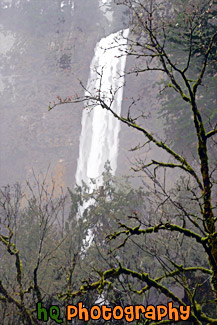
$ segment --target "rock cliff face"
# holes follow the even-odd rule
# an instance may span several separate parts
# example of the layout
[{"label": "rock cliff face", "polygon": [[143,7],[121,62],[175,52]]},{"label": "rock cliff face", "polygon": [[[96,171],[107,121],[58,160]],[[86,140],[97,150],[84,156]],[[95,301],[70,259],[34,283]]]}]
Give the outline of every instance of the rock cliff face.
[{"label": "rock cliff face", "polygon": [[[83,0],[73,1],[36,1],[20,0],[17,6],[5,5],[1,9],[1,17],[0,36],[4,46],[4,52],[0,54],[1,65],[0,76],[1,105],[0,144],[1,148],[0,163],[0,185],[22,182],[32,177],[34,171],[36,175],[41,172],[45,173],[48,167],[58,183],[65,187],[72,187],[75,181],[81,123],[82,105],[64,105],[49,112],[47,111],[48,103],[54,101],[58,95],[62,97],[81,93],[80,80],[86,85],[89,73],[89,68],[94,52],[95,45],[101,38],[126,26],[127,14],[121,7],[114,8],[107,6],[102,10],[99,5],[103,5],[103,1],[93,0],[89,1]],[[121,132],[120,153],[118,164],[118,172],[128,172],[130,163],[127,158],[129,147],[138,144],[139,139],[137,135],[132,139],[127,129],[123,127]],[[129,94],[134,96],[148,87],[150,92],[151,84],[150,80],[146,81],[134,77],[129,79],[131,86],[124,90],[124,98]],[[154,111],[154,106],[146,107],[147,103],[141,103],[142,107]],[[123,102],[123,111],[127,109],[127,101]]]}]

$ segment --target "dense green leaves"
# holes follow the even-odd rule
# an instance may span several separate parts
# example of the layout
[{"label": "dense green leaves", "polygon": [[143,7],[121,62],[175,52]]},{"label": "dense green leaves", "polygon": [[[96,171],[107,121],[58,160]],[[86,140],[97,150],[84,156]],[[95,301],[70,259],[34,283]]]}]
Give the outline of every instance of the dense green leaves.
[{"label": "dense green leaves", "polygon": [[[172,21],[167,28],[167,40],[166,44],[167,50],[171,57],[176,63],[177,68],[182,69],[187,69],[187,75],[190,80],[196,76],[198,77],[203,63],[205,59],[207,49],[211,38],[217,30],[217,26],[216,22],[217,16],[217,5],[216,1],[184,1],[173,2]],[[193,116],[187,105],[184,101],[180,101],[178,94],[171,89],[166,88],[159,98],[163,99],[160,114],[165,120],[165,131],[167,136],[171,141],[173,148],[178,150],[181,154],[183,152],[191,159],[196,156],[196,137],[192,128],[193,122]],[[216,97],[217,77],[216,73],[217,69],[216,52],[217,50],[216,41],[215,41],[208,59],[205,76],[198,92],[197,101],[206,129],[209,130],[214,127],[217,119],[217,101]]]}]

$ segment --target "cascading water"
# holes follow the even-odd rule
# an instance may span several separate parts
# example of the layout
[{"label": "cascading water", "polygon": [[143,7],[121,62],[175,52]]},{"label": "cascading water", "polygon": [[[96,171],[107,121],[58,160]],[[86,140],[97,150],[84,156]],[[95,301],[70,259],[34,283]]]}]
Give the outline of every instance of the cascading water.
[{"label": "cascading water", "polygon": [[[110,112],[98,105],[91,109],[86,108],[83,112],[82,119],[82,129],[80,138],[79,155],[76,174],[76,183],[81,186],[83,180],[89,187],[91,192],[102,184],[102,175],[106,161],[109,161],[114,175],[117,167],[118,147],[119,141],[120,121],[115,118]],[[111,109],[120,116],[123,95],[124,75],[126,60],[126,56],[124,52],[127,46],[128,29],[111,34],[107,37],[102,39],[95,47],[95,54],[90,67],[90,74],[85,93],[87,97],[91,95],[99,96],[99,91],[101,96],[107,105],[111,105]],[[83,216],[84,210],[90,206],[93,199],[89,199],[79,210],[80,216]],[[86,247],[91,245],[94,236],[90,230],[85,240]],[[96,304],[105,303],[103,294],[97,298]],[[96,184],[91,183],[91,179],[96,179]]]},{"label": "cascading water", "polygon": [[[80,138],[79,155],[76,174],[76,184],[81,185],[83,180],[93,191],[95,186],[99,187],[102,183],[102,174],[106,161],[109,161],[114,175],[117,167],[118,146],[119,140],[120,122],[108,111],[98,105],[91,110],[87,108],[83,111],[82,120],[82,129]],[[120,115],[123,95],[124,74],[126,59],[124,52],[127,46],[127,40],[129,29],[127,29],[110,35],[100,41],[95,48],[95,54],[90,67],[90,74],[85,95],[99,95],[99,90],[102,98],[109,104],[115,91],[115,95],[111,107],[114,112]],[[97,180],[97,184],[93,185],[91,181],[93,178]]]},{"label": "cascading water", "polygon": [[112,6],[113,0],[98,0],[99,2],[99,7],[100,9],[103,13],[106,18],[109,22],[110,24],[113,20],[113,15]]}]

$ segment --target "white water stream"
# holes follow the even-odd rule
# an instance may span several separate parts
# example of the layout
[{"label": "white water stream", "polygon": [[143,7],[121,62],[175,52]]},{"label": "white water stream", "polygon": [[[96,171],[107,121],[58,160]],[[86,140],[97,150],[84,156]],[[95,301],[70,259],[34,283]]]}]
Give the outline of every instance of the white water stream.
[{"label": "white water stream", "polygon": [[[80,138],[79,155],[76,174],[76,184],[81,185],[83,180],[92,190],[102,184],[102,174],[106,161],[109,161],[114,175],[117,167],[118,148],[119,140],[120,122],[112,116],[112,114],[98,105],[91,110],[87,108],[83,111],[82,120],[82,129]],[[90,74],[86,89],[85,95],[97,95],[100,88],[102,98],[105,98],[105,101],[108,105],[113,95],[117,89],[111,108],[115,112],[120,115],[123,95],[124,74],[126,59],[126,55],[124,55],[126,49],[129,30],[127,29],[112,34],[100,40],[95,49],[95,54],[92,60],[90,68]],[[97,184],[93,185],[90,180],[97,179]],[[100,73],[102,76],[100,79]]]},{"label": "white water stream", "polygon": [[99,7],[100,9],[103,13],[106,18],[109,22],[110,23],[112,23],[113,19],[113,13],[112,6],[113,0],[98,0],[99,2]]},{"label": "white water stream", "polygon": [[[82,129],[80,138],[79,155],[76,174],[76,183],[81,186],[83,181],[88,185],[91,192],[97,189],[102,183],[102,175],[106,161],[109,161],[112,169],[112,173],[115,174],[117,163],[119,139],[120,123],[110,112],[97,105],[91,110],[87,108],[83,111],[82,120]],[[107,37],[102,39],[95,47],[95,54],[92,60],[90,68],[90,74],[86,89],[85,96],[94,95],[99,95],[98,90],[108,106],[115,91],[114,99],[112,100],[111,109],[119,115],[121,112],[121,108],[123,95],[124,75],[126,60],[126,56],[124,52],[127,46],[127,40],[129,29],[112,34]],[[79,210],[79,216],[82,217],[84,210],[94,203],[91,197]],[[94,237],[93,233],[90,230],[84,242],[89,248]],[[100,304],[105,303],[104,295],[100,295],[94,304]],[[96,179],[96,184],[91,183],[91,179]]]}]

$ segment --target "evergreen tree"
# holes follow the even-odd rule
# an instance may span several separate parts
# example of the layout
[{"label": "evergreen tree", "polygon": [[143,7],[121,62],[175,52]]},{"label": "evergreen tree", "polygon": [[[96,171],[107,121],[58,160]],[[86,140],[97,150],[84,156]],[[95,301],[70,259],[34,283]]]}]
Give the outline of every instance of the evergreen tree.
[{"label": "evergreen tree", "polygon": [[[201,65],[204,59],[209,42],[210,37],[217,31],[216,17],[217,17],[217,1],[182,1],[176,0],[171,3],[172,7],[168,14],[172,15],[173,19],[170,22],[167,31],[167,42],[166,47],[168,52],[175,60],[177,65],[184,70],[187,66],[188,70],[187,76],[189,80],[199,75]],[[196,137],[191,126],[193,117],[192,113],[188,109],[187,103],[179,100],[179,95],[170,88],[166,88],[158,98],[163,99],[160,114],[165,120],[165,131],[168,138],[172,140],[172,147],[182,153],[186,154],[189,158],[196,155]],[[215,42],[212,47],[208,60],[207,65],[206,75],[200,88],[200,92],[197,98],[198,105],[206,127],[215,127],[217,119],[217,99],[216,95],[217,79],[216,71],[217,67],[216,55],[217,47]],[[189,47],[191,47],[191,51],[189,53]],[[168,84],[165,81],[164,85]]]}]

